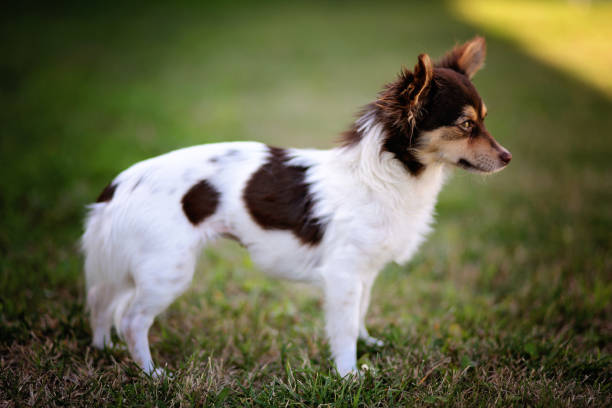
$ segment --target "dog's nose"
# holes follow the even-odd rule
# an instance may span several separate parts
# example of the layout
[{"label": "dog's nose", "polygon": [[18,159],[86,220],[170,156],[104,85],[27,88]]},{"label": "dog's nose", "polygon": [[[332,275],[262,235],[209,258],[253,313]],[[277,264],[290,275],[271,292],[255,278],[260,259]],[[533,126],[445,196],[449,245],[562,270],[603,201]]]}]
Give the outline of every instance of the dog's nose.
[{"label": "dog's nose", "polygon": [[499,157],[501,161],[505,164],[507,164],[511,161],[512,157],[512,154],[508,151],[503,151],[500,155]]}]

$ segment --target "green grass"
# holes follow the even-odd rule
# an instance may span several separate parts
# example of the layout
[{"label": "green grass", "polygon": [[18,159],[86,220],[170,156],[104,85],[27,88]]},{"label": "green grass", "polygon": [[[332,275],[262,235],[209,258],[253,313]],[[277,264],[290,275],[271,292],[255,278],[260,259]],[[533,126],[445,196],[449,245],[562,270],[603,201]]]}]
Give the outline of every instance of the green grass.
[{"label": "green grass", "polygon": [[[580,80],[539,62],[510,41],[461,21],[445,3],[363,3],[353,4],[247,4],[195,6],[53,7],[39,11],[9,10],[2,14],[0,28],[0,181],[0,405],[287,406],[603,406],[612,404],[612,163],[612,101]],[[438,56],[455,43],[479,33],[488,37],[488,66],[474,80],[489,109],[488,128],[515,155],[512,164],[500,174],[485,178],[457,172],[440,196],[436,229],[415,259],[406,266],[389,265],[376,282],[368,322],[372,333],[387,343],[380,351],[359,345],[360,362],[373,368],[357,381],[345,382],[333,375],[323,329],[320,294],[307,287],[272,280],[254,269],[245,251],[230,243],[222,243],[204,252],[193,286],[155,323],[150,336],[155,361],[172,371],[173,379],[155,380],[142,375],[123,349],[98,351],[91,348],[89,326],[83,310],[82,260],[76,249],[85,206],[113,176],[134,162],[172,149],[198,143],[252,139],[280,145],[328,147],[362,104],[370,102],[383,83],[393,78],[402,64],[413,66],[420,51]]]}]

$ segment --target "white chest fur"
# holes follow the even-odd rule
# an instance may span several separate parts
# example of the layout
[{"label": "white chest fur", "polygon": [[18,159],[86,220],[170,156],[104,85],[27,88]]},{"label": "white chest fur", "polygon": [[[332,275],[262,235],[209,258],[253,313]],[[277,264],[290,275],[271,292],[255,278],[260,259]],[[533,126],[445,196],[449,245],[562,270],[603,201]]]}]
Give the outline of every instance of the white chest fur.
[{"label": "white chest fur", "polygon": [[371,263],[371,268],[380,268],[390,261],[402,263],[409,260],[430,230],[437,197],[446,177],[446,171],[442,165],[429,166],[419,177],[412,176],[389,153],[381,152],[378,138],[382,137],[380,130],[374,127],[360,144],[346,149],[338,149],[326,152],[314,151],[302,151],[296,162],[311,163],[316,159],[318,163],[309,175],[312,190],[318,200],[317,209],[321,218],[330,220],[326,232],[327,236],[323,243],[333,248],[344,247],[355,247],[354,252],[365,262]]}]

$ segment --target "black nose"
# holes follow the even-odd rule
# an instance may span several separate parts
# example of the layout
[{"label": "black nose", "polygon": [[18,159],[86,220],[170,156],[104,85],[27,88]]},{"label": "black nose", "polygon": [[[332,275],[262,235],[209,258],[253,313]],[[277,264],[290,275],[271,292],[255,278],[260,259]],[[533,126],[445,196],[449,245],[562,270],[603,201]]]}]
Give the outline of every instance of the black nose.
[{"label": "black nose", "polygon": [[511,161],[512,157],[512,155],[510,152],[506,151],[505,151],[501,153],[499,157],[501,161],[505,164],[507,164]]}]

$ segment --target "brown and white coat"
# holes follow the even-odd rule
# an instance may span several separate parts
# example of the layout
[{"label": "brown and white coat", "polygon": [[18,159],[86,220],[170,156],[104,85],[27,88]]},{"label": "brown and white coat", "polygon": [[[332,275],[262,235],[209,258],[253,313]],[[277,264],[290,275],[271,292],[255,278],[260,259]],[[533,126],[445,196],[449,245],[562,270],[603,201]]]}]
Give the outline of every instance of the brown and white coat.
[{"label": "brown and white coat", "polygon": [[133,359],[147,372],[156,374],[146,334],[155,317],[171,304],[190,284],[201,249],[212,241],[224,237],[238,240],[250,253],[254,262],[270,275],[319,285],[324,292],[327,332],[334,361],[340,375],[356,371],[356,343],[358,336],[373,345],[381,342],[369,336],[365,324],[371,288],[379,270],[389,261],[408,262],[429,230],[436,201],[449,167],[455,166],[488,173],[503,168],[512,156],[490,136],[483,124],[486,109],[470,80],[485,58],[484,39],[477,38],[453,50],[436,65],[423,53],[413,71],[405,70],[383,90],[375,102],[367,106],[335,150],[281,149],[254,142],[219,143],[185,148],[135,164],[117,176],[90,207],[82,242],[84,252],[88,302],[93,330],[93,345],[100,347],[110,344],[110,329],[113,323],[126,342]]}]

